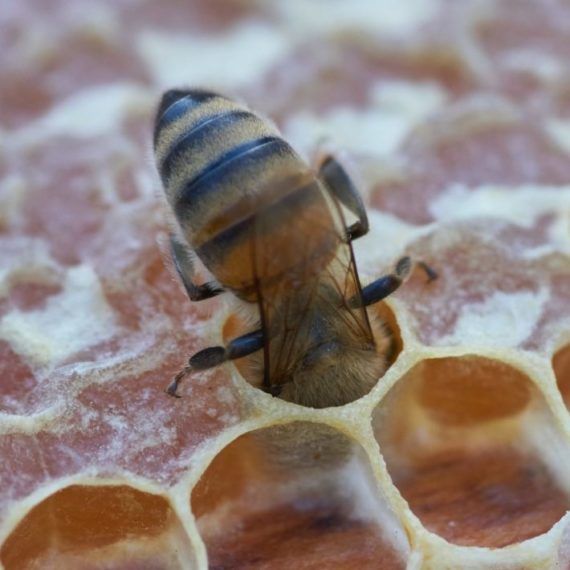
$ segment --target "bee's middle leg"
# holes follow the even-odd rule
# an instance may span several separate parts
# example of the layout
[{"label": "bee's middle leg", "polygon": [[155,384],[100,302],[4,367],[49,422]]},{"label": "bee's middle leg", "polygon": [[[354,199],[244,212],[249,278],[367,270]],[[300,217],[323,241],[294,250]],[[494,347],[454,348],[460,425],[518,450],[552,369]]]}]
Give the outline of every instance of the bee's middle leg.
[{"label": "bee's middle leg", "polygon": [[262,330],[257,330],[236,338],[231,341],[225,346],[215,346],[206,348],[196,353],[189,359],[188,364],[182,371],[177,374],[173,381],[166,390],[169,395],[178,397],[177,390],[179,385],[184,377],[197,370],[204,370],[215,367],[229,360],[237,359],[251,354],[263,348],[264,344],[264,336]]},{"label": "bee's middle leg", "polygon": [[322,162],[319,169],[319,176],[334,197],[351,212],[357,216],[358,220],[347,229],[349,241],[355,240],[369,232],[369,224],[363,200],[346,171],[338,161],[333,156],[327,156]]},{"label": "bee's middle leg", "polygon": [[415,265],[421,268],[426,274],[428,278],[428,282],[435,280],[438,276],[436,272],[428,265],[424,262],[418,261],[414,263],[408,255],[398,260],[392,273],[379,278],[363,288],[361,292],[361,301],[354,296],[351,300],[351,304],[368,306],[384,299],[394,292],[406,281]]}]

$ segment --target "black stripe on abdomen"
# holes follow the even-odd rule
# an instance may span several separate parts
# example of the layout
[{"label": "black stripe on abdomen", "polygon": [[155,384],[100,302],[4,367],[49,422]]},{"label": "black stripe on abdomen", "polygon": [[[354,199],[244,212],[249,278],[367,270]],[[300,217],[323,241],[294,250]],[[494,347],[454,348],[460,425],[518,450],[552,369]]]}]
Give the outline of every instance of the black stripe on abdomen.
[{"label": "black stripe on abdomen", "polygon": [[286,221],[294,221],[294,215],[307,206],[310,201],[315,200],[318,196],[318,188],[313,181],[309,186],[305,186],[295,189],[287,195],[275,202],[249,216],[243,220],[236,221],[236,223],[225,229],[199,247],[196,251],[200,257],[209,258],[214,257],[218,258],[222,255],[231,254],[231,248],[244,239],[250,239],[252,230],[256,231],[256,239],[261,238],[264,233],[274,230]]},{"label": "black stripe on abdomen", "polygon": [[[174,206],[174,210],[178,218],[182,221],[186,214],[190,213],[194,204],[206,195],[214,195],[225,191],[229,185],[226,180],[245,170],[251,171],[252,166],[263,168],[265,158],[286,149],[290,151],[289,145],[279,137],[267,136],[245,142],[232,148],[210,164],[198,175],[186,183],[178,195]],[[248,181],[252,189],[255,187],[255,178]],[[243,192],[245,188],[237,190]]]},{"label": "black stripe on abdomen", "polygon": [[[172,145],[160,166],[160,173],[163,180],[168,181],[172,170],[183,157],[187,156],[187,162],[182,165],[191,172],[192,168],[192,150],[202,150],[208,147],[209,141],[223,139],[224,132],[233,129],[239,129],[242,123],[258,123],[259,119],[251,113],[246,111],[236,111],[232,110],[205,117],[199,121],[187,132]],[[212,157],[212,161],[215,162],[219,159]],[[210,165],[207,165],[206,170],[210,170]]]},{"label": "black stripe on abdomen", "polygon": [[198,90],[170,90],[165,93],[162,98],[156,114],[155,125],[153,136],[153,143],[156,146],[160,131],[180,119],[189,111],[210,100],[220,96],[213,92]]},{"label": "black stripe on abdomen", "polygon": [[[339,242],[339,235],[335,233],[331,223],[326,222],[331,219],[322,196],[322,191],[317,182],[313,181],[297,188],[293,188],[291,192],[247,217],[224,229],[196,248],[196,253],[212,273],[219,278],[219,267],[224,267],[238,247],[245,242],[255,240],[262,261],[268,255],[269,249],[287,235],[295,244],[294,250],[299,253],[292,262],[292,266],[298,263],[306,263],[315,256],[328,259],[331,252],[335,250]],[[323,235],[327,239],[320,239],[315,243],[298,231],[298,218],[312,205],[320,206],[322,200],[322,219],[314,223],[324,228]],[[254,284],[250,282],[242,282],[242,289],[233,289],[236,293],[248,296]],[[247,268],[242,268],[238,271],[247,276]],[[290,269],[286,264],[281,269],[286,272]],[[273,255],[280,256],[277,247]],[[256,273],[251,266],[251,278]],[[269,276],[261,274],[257,276],[262,279]]]}]

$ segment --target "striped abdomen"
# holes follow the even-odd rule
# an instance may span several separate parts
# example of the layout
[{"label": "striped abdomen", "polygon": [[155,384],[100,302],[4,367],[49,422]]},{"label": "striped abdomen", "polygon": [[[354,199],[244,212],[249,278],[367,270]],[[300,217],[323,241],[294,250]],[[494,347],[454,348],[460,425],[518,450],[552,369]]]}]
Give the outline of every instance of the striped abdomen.
[{"label": "striped abdomen", "polygon": [[253,290],[262,279],[266,288],[271,283],[283,284],[285,277],[294,285],[307,272],[309,263],[315,273],[334,255],[338,242],[338,222],[333,222],[329,199],[322,185],[302,160],[280,136],[276,129],[243,106],[214,93],[198,90],[179,91],[174,89],[163,96],[156,119],[154,141],[157,163],[167,196],[187,241],[221,283],[245,298],[251,298]]}]

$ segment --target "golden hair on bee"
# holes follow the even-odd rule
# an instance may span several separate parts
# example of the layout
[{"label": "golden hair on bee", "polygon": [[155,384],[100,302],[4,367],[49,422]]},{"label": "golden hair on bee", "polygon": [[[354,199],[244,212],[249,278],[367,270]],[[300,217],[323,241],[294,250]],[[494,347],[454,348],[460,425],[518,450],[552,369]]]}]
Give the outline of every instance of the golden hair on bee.
[{"label": "golden hair on bee", "polygon": [[[368,221],[362,199],[345,171],[333,157],[327,157],[315,173],[281,136],[276,128],[243,105],[214,92],[199,89],[169,90],[162,98],[155,120],[154,143],[157,166],[168,201],[180,227],[180,237],[171,236],[171,251],[175,265],[192,302],[229,292],[242,302],[257,307],[259,318],[258,328],[221,346],[209,347],[195,354],[166,391],[175,396],[180,382],[186,375],[248,355],[262,370],[259,386],[269,393],[295,403],[320,408],[345,404],[366,394],[384,372],[392,343],[385,324],[370,318],[365,307],[377,302],[396,290],[411,272],[411,259],[405,256],[396,263],[394,271],[361,289],[351,243],[368,232]],[[215,280],[201,284],[195,283],[193,256],[200,258]],[[350,211],[358,221],[347,227],[343,212]],[[419,263],[431,280],[436,275],[427,265]]]}]

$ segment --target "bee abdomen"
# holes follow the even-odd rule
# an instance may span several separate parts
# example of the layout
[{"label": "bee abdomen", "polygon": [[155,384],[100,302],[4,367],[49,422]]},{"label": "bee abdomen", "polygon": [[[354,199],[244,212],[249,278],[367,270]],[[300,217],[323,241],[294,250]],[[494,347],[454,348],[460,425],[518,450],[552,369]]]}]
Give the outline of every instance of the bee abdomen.
[{"label": "bee abdomen", "polygon": [[[310,169],[273,126],[239,104],[212,93],[201,91],[175,91],[165,94],[159,108],[155,133],[156,159],[167,197],[179,223],[185,239],[223,286],[247,298],[256,276],[252,273],[255,263],[273,266],[265,271],[272,280],[285,273],[297,262],[298,253],[307,243],[303,236],[311,238],[310,248],[324,260],[336,246],[331,236],[335,236],[321,186]],[[285,241],[290,242],[289,253],[280,255],[279,262],[275,262],[275,248]],[[251,251],[254,243],[263,247],[265,253]]]},{"label": "bee abdomen", "polygon": [[161,161],[159,167],[162,179],[167,186],[170,196],[174,201],[183,188],[191,187],[193,181],[206,175],[217,166],[227,160],[231,160],[234,156],[251,146],[270,138],[276,138],[276,133],[251,112],[231,110],[202,119],[171,145]]},{"label": "bee abdomen", "polygon": [[200,186],[209,181],[215,181],[214,177],[217,169],[225,166],[229,166],[232,161],[237,162],[248,154],[253,155],[264,147],[273,143],[278,143],[280,139],[276,137],[268,136],[263,136],[237,145],[223,154],[216,160],[212,162],[195,177],[187,182],[185,187],[179,198],[179,202],[181,205],[191,192],[193,188],[198,189]]},{"label": "bee abdomen", "polygon": [[188,91],[178,90],[170,90],[163,95],[161,102],[157,111],[153,136],[153,141],[156,149],[159,136],[164,135],[164,131],[185,116],[205,103],[214,101],[223,97],[212,92],[199,90]]},{"label": "bee abdomen", "polygon": [[[155,148],[158,167],[168,199],[189,243],[196,247],[195,235],[214,217],[219,217],[220,212],[233,208],[242,200],[263,194],[278,181],[283,192],[291,189],[282,187],[281,181],[292,173],[305,168],[303,162],[280,136],[277,129],[240,104],[210,92],[195,90],[185,91],[173,90],[164,95],[158,110],[155,131]],[[271,199],[279,199],[275,194]]]}]

